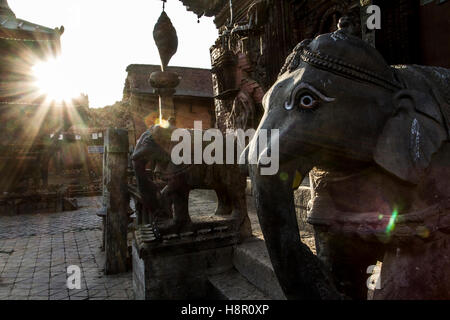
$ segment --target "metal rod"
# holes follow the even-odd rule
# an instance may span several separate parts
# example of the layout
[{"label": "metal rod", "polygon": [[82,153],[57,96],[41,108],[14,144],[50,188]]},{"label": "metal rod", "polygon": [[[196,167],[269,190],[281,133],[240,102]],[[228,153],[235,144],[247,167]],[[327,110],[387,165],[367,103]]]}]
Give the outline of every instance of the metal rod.
[{"label": "metal rod", "polygon": [[233,24],[233,7],[232,0],[229,0],[230,12],[230,26],[234,25]]}]

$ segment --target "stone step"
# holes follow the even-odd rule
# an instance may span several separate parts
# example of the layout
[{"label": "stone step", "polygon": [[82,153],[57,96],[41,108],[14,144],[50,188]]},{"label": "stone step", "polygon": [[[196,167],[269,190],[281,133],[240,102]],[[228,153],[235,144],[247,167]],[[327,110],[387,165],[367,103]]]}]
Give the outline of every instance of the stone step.
[{"label": "stone step", "polygon": [[237,271],[237,270],[233,269],[226,272],[217,275],[209,276],[208,279],[214,290],[214,296],[226,300],[269,300],[269,298],[263,294],[263,293],[250,283]]},{"label": "stone step", "polygon": [[271,299],[278,300],[286,300],[285,296],[275,275],[264,241],[258,238],[254,238],[235,247],[233,255],[233,264],[237,271],[249,282],[265,295]]}]

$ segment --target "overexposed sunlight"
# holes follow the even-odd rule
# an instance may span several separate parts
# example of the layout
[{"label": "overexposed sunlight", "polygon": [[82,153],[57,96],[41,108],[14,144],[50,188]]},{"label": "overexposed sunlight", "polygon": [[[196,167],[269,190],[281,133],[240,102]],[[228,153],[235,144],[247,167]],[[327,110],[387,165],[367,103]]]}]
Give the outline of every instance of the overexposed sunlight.
[{"label": "overexposed sunlight", "polygon": [[40,62],[34,65],[33,69],[34,83],[39,93],[45,96],[49,101],[64,102],[69,102],[80,95],[81,91],[76,84],[76,79],[74,79],[74,73],[70,71],[71,65],[61,57]]},{"label": "overexposed sunlight", "polygon": [[[10,0],[9,4],[17,17],[51,28],[64,25],[65,31],[61,38],[62,56],[70,63],[62,63],[72,71],[63,80],[61,85],[70,80],[80,84],[80,91],[89,95],[90,107],[95,108],[111,105],[123,98],[124,82],[127,76],[126,68],[131,64],[160,64],[160,57],[152,36],[152,31],[161,13],[163,1],[157,0],[144,1],[140,0],[122,1],[100,0],[91,1],[83,0]],[[197,15],[188,11],[181,1],[166,1],[166,11],[177,31],[179,43],[177,54],[172,58],[170,66],[177,66],[211,68],[210,48],[216,41],[218,34],[213,17],[202,17],[199,24]],[[56,87],[60,85],[57,81],[55,85],[44,85],[50,87]],[[65,95],[58,93],[59,98]]]}]

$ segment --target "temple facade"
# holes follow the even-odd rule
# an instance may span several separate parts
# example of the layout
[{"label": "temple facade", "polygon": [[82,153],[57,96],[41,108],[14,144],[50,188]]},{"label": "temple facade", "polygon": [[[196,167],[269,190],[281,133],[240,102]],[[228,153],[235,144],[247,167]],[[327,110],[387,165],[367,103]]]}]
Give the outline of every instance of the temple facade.
[{"label": "temple facade", "polygon": [[[339,20],[343,16],[349,16],[355,25],[356,33],[379,50],[389,64],[419,64],[449,67],[450,42],[445,39],[446,35],[442,30],[449,29],[450,1],[424,0],[420,1],[400,0],[234,0],[181,0],[188,9],[199,16],[213,16],[216,26],[219,30],[219,37],[211,49],[213,79],[217,125],[223,131],[230,129],[256,127],[263,113],[261,102],[263,96],[275,81],[287,56],[298,43],[305,39],[311,39],[320,34],[335,31]],[[367,21],[367,8],[371,5],[378,5],[381,10],[381,30],[369,30],[362,21]]]}]

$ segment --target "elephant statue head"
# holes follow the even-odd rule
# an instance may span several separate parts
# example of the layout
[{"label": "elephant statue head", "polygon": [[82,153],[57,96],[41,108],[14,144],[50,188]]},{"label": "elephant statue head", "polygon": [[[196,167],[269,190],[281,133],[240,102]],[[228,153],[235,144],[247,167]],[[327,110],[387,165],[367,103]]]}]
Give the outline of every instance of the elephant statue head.
[{"label": "elephant statue head", "polygon": [[[441,182],[450,177],[449,169],[446,164],[435,170],[433,178],[427,178],[434,157],[449,138],[449,120],[450,114],[448,84],[450,73],[447,69],[416,66],[389,66],[375,48],[341,28],[337,32],[321,35],[313,40],[305,40],[298,45],[287,59],[276,82],[265,95],[263,102],[265,112],[254,138],[243,154],[249,162],[249,168],[259,220],[274,269],[287,298],[323,299],[337,296],[329,276],[321,264],[301,241],[295,214],[292,186],[297,172],[304,176],[316,168],[331,171],[351,173],[374,167],[377,173],[373,179],[377,192],[403,193],[399,195],[382,194],[386,198],[393,197],[393,202],[408,203],[420,186],[432,188],[437,197],[448,197],[449,185]],[[262,175],[260,169],[265,165],[260,161],[273,147],[278,143],[280,170],[276,175]],[[362,206],[369,202],[371,207],[368,211],[384,210],[378,202],[372,200],[370,194],[361,194],[357,188],[345,199],[349,206],[341,209],[358,213],[358,208],[349,209],[352,202],[359,200]],[[264,130],[279,129],[279,139],[271,141],[266,148],[258,148],[259,133]],[[409,208],[418,209],[433,201],[431,197],[409,204]],[[383,185],[381,181],[390,181],[391,186],[384,191]]]},{"label": "elephant statue head", "polygon": [[160,191],[160,186],[154,180],[147,177],[146,168],[149,163],[152,171],[158,168],[166,168],[170,162],[170,156],[166,149],[171,147],[167,145],[170,140],[171,128],[164,128],[155,124],[142,134],[138,141],[135,149],[131,158],[133,163],[138,189],[141,193],[144,206],[143,210],[147,213],[139,216],[139,220],[145,223],[154,223],[157,213],[161,214],[164,216],[171,216],[167,207],[161,200]]},{"label": "elephant statue head", "polygon": [[174,129],[173,127],[165,128],[158,125],[154,125],[142,134],[137,143],[136,147],[132,156],[132,160],[136,162],[142,161],[151,162],[154,164],[159,164],[166,167],[170,160],[171,136]]}]

